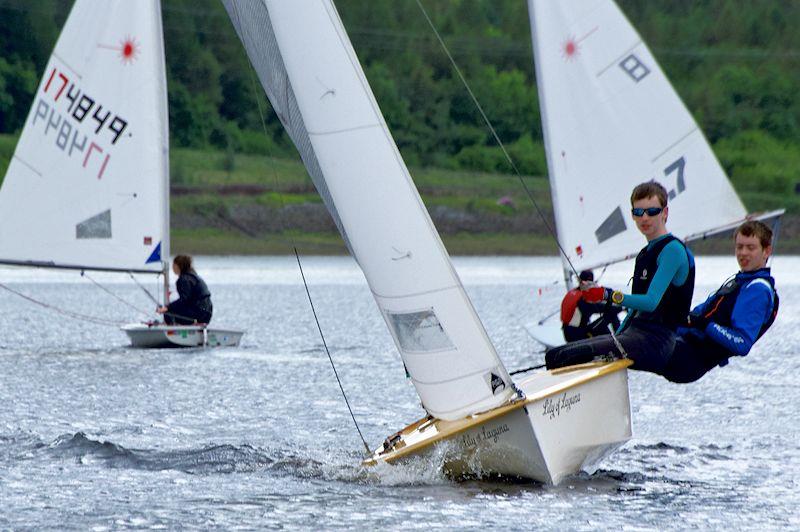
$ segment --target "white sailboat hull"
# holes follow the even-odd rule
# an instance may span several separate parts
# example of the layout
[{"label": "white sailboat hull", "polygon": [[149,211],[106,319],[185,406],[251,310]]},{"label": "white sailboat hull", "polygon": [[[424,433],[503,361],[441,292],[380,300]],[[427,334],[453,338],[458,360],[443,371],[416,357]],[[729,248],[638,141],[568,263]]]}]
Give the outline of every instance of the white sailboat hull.
[{"label": "white sailboat hull", "polygon": [[151,325],[144,323],[127,324],[121,328],[129,337],[133,347],[152,348],[199,347],[234,347],[239,345],[244,332],[239,330],[213,328],[195,325],[188,326],[170,325]]},{"label": "white sailboat hull", "polygon": [[566,343],[560,323],[531,323],[525,325],[525,329],[532,338],[547,348],[560,346]]},{"label": "white sailboat hull", "polygon": [[567,477],[582,471],[593,472],[604,458],[631,438],[632,433],[627,374],[628,360],[604,364],[588,364],[535,374],[517,383],[526,395],[525,400],[456,422],[433,419],[421,420],[398,433],[399,437],[388,447],[375,452],[367,463],[392,462],[413,456],[430,459],[435,455],[441,456],[447,473],[456,477],[469,476],[499,475],[527,478],[550,484],[557,484]]}]

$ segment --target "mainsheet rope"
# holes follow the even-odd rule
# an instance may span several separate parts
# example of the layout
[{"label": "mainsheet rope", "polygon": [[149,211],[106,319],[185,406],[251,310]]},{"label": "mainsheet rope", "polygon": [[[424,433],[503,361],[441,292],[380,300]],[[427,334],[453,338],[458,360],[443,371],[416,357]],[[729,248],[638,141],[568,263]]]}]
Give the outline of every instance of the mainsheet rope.
[{"label": "mainsheet rope", "polygon": [[[130,277],[139,288],[147,295],[150,300],[158,306],[161,305],[159,301],[137,280],[134,276],[132,272],[128,272]],[[160,276],[162,274],[159,274],[159,278]]]},{"label": "mainsheet rope", "polygon": [[137,307],[124,299],[118,295],[112,292],[107,288],[95,280],[85,272],[81,270],[81,276],[84,277],[90,281],[96,286],[117,300],[121,302],[125,305],[139,313],[149,317],[151,313],[143,310]]},{"label": "mainsheet rope", "polygon": [[[68,310],[62,308],[36,299],[10,287],[6,284],[0,283],[0,288],[4,289],[13,294],[27,301],[52,311],[77,320],[92,323],[99,325],[118,327],[123,325],[128,322],[112,320]],[[83,272],[83,276],[90,280],[97,286],[118,300],[137,311],[148,316],[151,314],[136,307],[110,291],[101,285]],[[184,316],[172,312],[168,312],[164,314],[177,318],[197,322],[192,318]]]},{"label": "mainsheet rope", "polygon": [[125,323],[97,317],[63,309],[59,307],[45,303],[11,288],[3,283],[0,283],[0,287],[30,302],[58,313],[78,320],[85,321],[100,325],[105,325],[117,327]]}]

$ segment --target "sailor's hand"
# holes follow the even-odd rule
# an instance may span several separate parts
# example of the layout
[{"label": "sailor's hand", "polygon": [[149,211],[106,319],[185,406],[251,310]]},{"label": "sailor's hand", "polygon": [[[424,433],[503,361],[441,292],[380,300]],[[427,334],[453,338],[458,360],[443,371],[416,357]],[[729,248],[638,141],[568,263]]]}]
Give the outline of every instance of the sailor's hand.
[{"label": "sailor's hand", "polygon": [[156,312],[160,314],[165,314],[168,310],[166,306],[159,306],[161,307],[157,307]]},{"label": "sailor's hand", "polygon": [[612,289],[596,286],[582,291],[582,299],[588,303],[596,303],[604,301],[609,298],[612,292]]}]

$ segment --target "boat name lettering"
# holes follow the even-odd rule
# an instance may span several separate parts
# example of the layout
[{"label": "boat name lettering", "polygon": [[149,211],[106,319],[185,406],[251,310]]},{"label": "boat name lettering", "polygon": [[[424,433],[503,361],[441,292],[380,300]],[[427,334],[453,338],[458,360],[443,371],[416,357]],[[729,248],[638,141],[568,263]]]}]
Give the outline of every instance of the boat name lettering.
[{"label": "boat name lettering", "polygon": [[510,430],[506,423],[487,430],[486,426],[482,426],[480,431],[476,434],[466,433],[461,437],[461,442],[464,447],[473,447],[482,442],[491,441],[494,443],[498,442],[500,436]]},{"label": "boat name lettering", "polygon": [[549,416],[549,419],[553,419],[558,416],[563,412],[569,412],[573,406],[580,402],[581,398],[580,392],[569,396],[565,392],[562,396],[555,398],[546,398],[543,403],[543,407],[542,416]]}]

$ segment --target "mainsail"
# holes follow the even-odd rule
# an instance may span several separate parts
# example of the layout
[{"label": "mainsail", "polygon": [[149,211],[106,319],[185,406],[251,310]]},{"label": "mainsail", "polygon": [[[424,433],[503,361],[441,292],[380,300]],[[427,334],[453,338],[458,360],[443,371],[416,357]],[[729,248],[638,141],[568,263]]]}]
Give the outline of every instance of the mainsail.
[{"label": "mainsail", "polygon": [[509,375],[497,355],[462,286],[387,127],[334,6],[330,0],[273,1],[265,0],[222,0],[269,99],[299,151],[307,169],[366,278],[423,405],[430,414],[443,419],[456,419],[503,404],[515,395]]},{"label": "mainsail", "polygon": [[666,187],[670,195],[668,229],[677,236],[683,237],[713,230],[742,220],[747,213],[700,129],[665,76],[646,45],[612,0],[588,0],[574,1],[528,0],[541,113],[556,223],[560,243],[577,270],[604,265],[633,256],[644,243],[630,218],[630,193],[635,184],[654,179]]},{"label": "mainsail", "polygon": [[162,272],[162,259],[169,256],[168,183],[168,135],[166,85],[160,3],[156,0],[77,0],[71,12],[48,63],[0,191],[0,263],[90,269],[153,272]]}]

